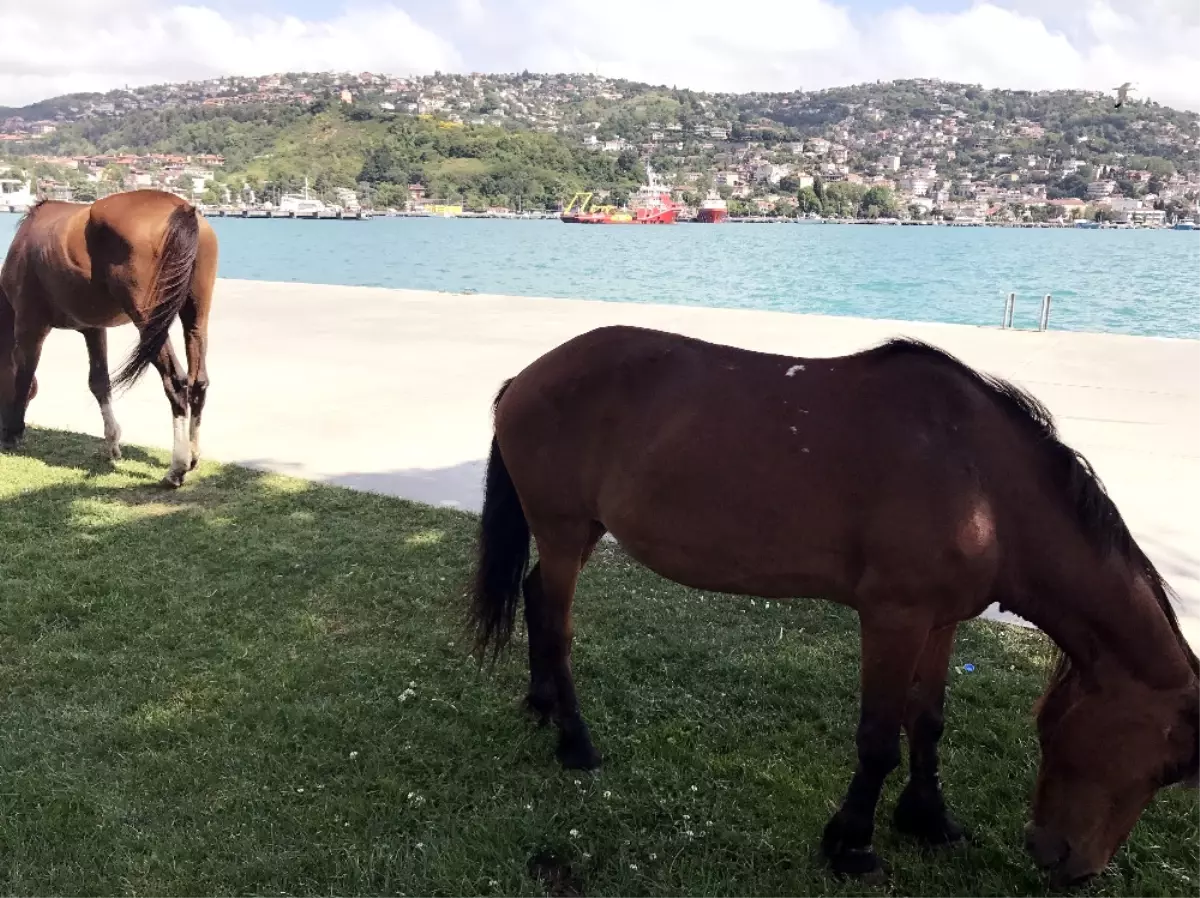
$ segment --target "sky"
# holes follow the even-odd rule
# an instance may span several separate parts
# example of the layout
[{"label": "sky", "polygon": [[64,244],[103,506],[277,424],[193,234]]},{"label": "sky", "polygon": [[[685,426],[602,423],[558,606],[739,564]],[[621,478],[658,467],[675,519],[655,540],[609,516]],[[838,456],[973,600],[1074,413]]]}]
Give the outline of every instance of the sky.
[{"label": "sky", "polygon": [[403,75],[443,72],[586,72],[701,90],[809,90],[881,79],[929,77],[1017,89],[1109,89],[1128,80],[1138,89],[1134,96],[1200,112],[1200,0],[599,0],[110,0],[0,0],[0,105],[19,105],[66,93],[238,74],[255,75],[283,71],[367,71]]}]

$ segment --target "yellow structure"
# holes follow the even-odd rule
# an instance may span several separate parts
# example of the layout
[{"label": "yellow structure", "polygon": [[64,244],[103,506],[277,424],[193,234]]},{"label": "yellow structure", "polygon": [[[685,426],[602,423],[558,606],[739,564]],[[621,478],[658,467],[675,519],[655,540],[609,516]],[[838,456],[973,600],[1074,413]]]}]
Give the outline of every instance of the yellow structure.
[{"label": "yellow structure", "polygon": [[464,210],[463,206],[460,202],[459,204],[427,204],[423,210],[433,215],[447,217],[461,216]]}]

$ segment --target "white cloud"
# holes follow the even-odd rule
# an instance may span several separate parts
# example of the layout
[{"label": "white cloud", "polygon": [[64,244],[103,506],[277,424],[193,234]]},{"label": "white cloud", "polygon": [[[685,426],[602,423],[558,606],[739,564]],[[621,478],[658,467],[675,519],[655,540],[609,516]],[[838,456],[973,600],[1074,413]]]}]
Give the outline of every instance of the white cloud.
[{"label": "white cloud", "polygon": [[258,14],[235,18],[203,5],[164,4],[147,0],[33,0],[0,0],[0,105],[22,104],[62,93],[240,73],[250,74],[294,70],[353,70],[424,72],[459,69],[464,63],[450,42],[417,24],[406,12],[392,4],[350,9],[326,21],[306,21],[294,16]]},{"label": "white cloud", "polygon": [[68,91],[228,74],[304,69],[367,70],[403,73],[469,69],[495,71],[590,71],[652,82],[721,90],[788,90],[902,77],[930,76],[1000,87],[1107,89],[1128,79],[1138,85],[1138,95],[1200,111],[1200,3],[1195,0],[990,0],[953,12],[920,12],[921,0],[897,0],[890,10],[854,13],[845,0],[597,0],[387,0],[351,7],[322,22],[281,14],[229,14],[197,0],[188,6],[164,0],[0,0],[0,29],[6,52],[0,58],[0,105],[25,102]]}]

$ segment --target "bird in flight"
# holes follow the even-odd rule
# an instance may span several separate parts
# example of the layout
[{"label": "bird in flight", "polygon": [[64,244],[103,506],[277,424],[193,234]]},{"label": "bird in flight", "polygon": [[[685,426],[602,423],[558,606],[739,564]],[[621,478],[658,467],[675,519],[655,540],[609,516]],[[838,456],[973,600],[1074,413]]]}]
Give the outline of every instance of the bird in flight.
[{"label": "bird in flight", "polygon": [[1128,93],[1135,90],[1132,86],[1130,82],[1126,82],[1121,85],[1112,89],[1117,92],[1117,98],[1113,108],[1120,108],[1126,100]]}]

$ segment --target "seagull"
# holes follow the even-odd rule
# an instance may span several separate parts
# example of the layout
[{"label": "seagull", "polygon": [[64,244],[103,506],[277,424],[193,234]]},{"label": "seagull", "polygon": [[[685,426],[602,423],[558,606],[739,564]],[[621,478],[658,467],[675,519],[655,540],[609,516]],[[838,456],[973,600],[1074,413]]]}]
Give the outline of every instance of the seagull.
[{"label": "seagull", "polygon": [[1127,98],[1128,93],[1135,90],[1132,86],[1130,82],[1126,82],[1121,85],[1112,89],[1117,92],[1117,97],[1114,108],[1120,108]]}]

